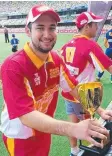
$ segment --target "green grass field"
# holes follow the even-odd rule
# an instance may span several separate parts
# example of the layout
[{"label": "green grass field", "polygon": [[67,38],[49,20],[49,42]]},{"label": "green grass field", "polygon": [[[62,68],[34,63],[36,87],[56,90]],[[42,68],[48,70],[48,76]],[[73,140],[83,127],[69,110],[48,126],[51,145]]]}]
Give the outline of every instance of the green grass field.
[{"label": "green grass field", "polygon": [[[70,148],[68,140],[66,137],[57,136],[53,136],[51,149],[50,156],[68,156],[70,151]],[[112,93],[112,84],[110,84],[110,74],[106,72],[105,73],[103,79],[102,77],[102,81],[104,88],[104,93],[102,105],[103,108],[106,108],[108,104],[112,99],[111,95]],[[4,35],[2,34],[0,34],[0,63],[2,63],[5,58],[9,55],[11,54],[11,47],[10,43],[4,43]],[[61,96],[59,96],[58,104],[57,109],[55,114],[55,118],[58,119],[67,120],[67,117],[65,113],[65,108],[63,100]],[[54,48],[55,49],[60,49],[62,45],[66,43],[67,41],[71,39],[73,35],[64,34],[60,34],[59,33],[57,42]],[[20,42],[19,47],[20,50],[22,48],[26,41],[31,40],[25,35],[27,34],[24,33],[20,34],[16,34],[17,38],[19,38]],[[8,156],[8,155],[4,146],[2,142],[1,133],[0,136],[0,156]],[[1,112],[3,100],[2,95],[1,89],[0,92],[0,112]],[[98,41],[102,48],[104,48],[103,44],[103,40],[101,37]]]}]

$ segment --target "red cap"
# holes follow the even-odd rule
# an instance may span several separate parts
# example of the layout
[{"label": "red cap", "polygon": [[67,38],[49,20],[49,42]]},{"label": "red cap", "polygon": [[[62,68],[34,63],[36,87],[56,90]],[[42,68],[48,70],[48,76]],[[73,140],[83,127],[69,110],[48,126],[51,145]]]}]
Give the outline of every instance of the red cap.
[{"label": "red cap", "polygon": [[77,28],[80,28],[87,24],[91,22],[100,22],[104,19],[102,17],[98,16],[97,16],[91,12],[84,12],[80,14],[76,19],[76,24]]},{"label": "red cap", "polygon": [[59,22],[60,22],[60,18],[58,14],[52,9],[47,6],[43,5],[37,5],[33,7],[32,7],[27,17],[26,25],[27,25],[31,22],[33,22],[37,20],[43,13],[47,13],[53,16],[56,21]]}]

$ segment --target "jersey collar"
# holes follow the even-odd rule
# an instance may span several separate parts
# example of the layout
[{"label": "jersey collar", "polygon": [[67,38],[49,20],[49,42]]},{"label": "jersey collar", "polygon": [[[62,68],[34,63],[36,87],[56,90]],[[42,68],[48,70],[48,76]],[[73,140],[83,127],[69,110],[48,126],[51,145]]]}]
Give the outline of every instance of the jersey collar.
[{"label": "jersey collar", "polygon": [[[28,42],[27,42],[24,47],[24,50],[27,55],[33,63],[38,69],[42,66],[44,66],[42,65],[46,62],[42,60],[36,55],[35,54],[30,47]],[[49,53],[47,61],[48,62],[54,63],[53,59],[50,52]]]},{"label": "jersey collar", "polygon": [[73,36],[75,37],[73,38],[82,38],[91,39],[85,35],[78,34]]}]

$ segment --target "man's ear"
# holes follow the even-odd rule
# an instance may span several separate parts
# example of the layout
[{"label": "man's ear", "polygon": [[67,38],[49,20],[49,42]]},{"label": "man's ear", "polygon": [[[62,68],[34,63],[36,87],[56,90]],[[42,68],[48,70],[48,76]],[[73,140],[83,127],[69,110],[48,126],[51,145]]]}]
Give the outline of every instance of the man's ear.
[{"label": "man's ear", "polygon": [[87,23],[84,27],[85,30],[87,31],[89,27],[89,25]]},{"label": "man's ear", "polygon": [[28,37],[31,37],[31,31],[26,25],[25,30],[25,31]]}]

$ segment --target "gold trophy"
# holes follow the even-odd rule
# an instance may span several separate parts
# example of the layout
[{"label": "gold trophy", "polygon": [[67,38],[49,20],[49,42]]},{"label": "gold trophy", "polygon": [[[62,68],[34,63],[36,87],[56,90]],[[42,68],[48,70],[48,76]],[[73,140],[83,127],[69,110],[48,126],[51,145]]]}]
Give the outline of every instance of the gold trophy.
[{"label": "gold trophy", "polygon": [[92,118],[94,114],[98,107],[101,105],[103,93],[103,87],[101,83],[99,82],[90,82],[88,83],[80,84],[78,89],[78,93],[80,98],[80,103],[81,103],[84,110],[90,113],[90,114]]},{"label": "gold trophy", "polygon": [[[95,112],[101,104],[102,100],[103,92],[103,87],[101,83],[99,82],[88,82],[90,83],[79,84],[78,91],[79,98],[83,108],[86,111],[84,112],[89,112],[89,113],[92,119],[94,116],[94,114]],[[102,140],[97,138],[93,138],[97,141],[100,142],[102,142],[104,145],[103,149],[93,146],[87,146],[83,145],[81,139],[80,142],[80,148],[84,150],[85,151],[83,155],[81,156],[90,156],[88,155],[95,156],[102,156],[108,151],[109,147],[112,143],[111,137],[110,136],[106,142],[105,142]],[[110,135],[112,132],[112,124],[108,122],[107,123],[106,121],[104,126],[111,131]]]}]

